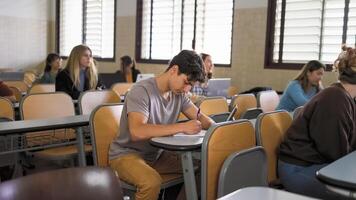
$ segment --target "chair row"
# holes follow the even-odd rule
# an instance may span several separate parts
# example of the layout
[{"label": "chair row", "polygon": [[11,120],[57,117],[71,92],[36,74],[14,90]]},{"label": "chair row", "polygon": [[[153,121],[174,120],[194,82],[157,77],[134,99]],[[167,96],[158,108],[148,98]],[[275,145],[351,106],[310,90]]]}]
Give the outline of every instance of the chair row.
[{"label": "chair row", "polygon": [[[201,176],[202,190],[202,199],[216,199],[217,197],[233,191],[241,187],[250,186],[262,182],[262,186],[268,183],[273,183],[277,178],[277,157],[278,147],[283,138],[284,133],[290,125],[292,120],[290,114],[285,111],[274,111],[272,112],[264,113],[259,116],[256,123],[256,132],[250,120],[239,120],[219,123],[210,128],[205,135],[202,146],[202,157],[201,162],[202,172]],[[121,112],[123,107],[122,104],[105,104],[98,107],[92,112],[90,120],[91,132],[91,139],[93,143],[93,155],[95,165],[103,167],[109,166],[108,154],[109,146],[119,132]],[[257,146],[261,146],[265,149],[267,157],[268,175],[268,179],[263,182],[261,179],[266,173],[255,162],[263,162],[263,159],[259,160],[249,159],[245,162],[238,162],[241,166],[240,170],[252,170],[259,171],[261,169],[260,173],[256,173],[257,181],[238,182],[241,186],[232,186],[228,184],[224,189],[218,189],[219,178],[220,176],[231,178],[231,173],[237,172],[227,164],[223,168],[225,160],[234,163],[233,158],[228,159],[229,156],[244,151],[262,151],[264,150],[249,149]],[[180,176],[167,178],[163,176],[163,183],[162,188],[167,187],[173,181],[178,181]],[[254,177],[253,173],[241,173],[251,178]],[[225,175],[220,175],[221,169],[224,169]],[[136,189],[132,186],[128,186],[129,189]],[[220,183],[224,182],[222,177]],[[225,185],[231,181],[227,180]],[[245,180],[246,176],[241,178]]]}]

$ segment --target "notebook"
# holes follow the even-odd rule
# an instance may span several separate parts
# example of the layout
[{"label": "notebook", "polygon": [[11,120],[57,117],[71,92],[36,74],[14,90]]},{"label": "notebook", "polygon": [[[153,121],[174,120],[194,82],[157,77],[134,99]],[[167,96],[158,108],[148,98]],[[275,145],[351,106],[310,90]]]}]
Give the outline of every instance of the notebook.
[{"label": "notebook", "polygon": [[231,78],[213,78],[215,79],[210,79],[207,84],[207,95],[208,97],[213,96],[222,96],[227,97],[228,91],[229,86],[230,88],[231,82]]},{"label": "notebook", "polygon": [[182,137],[204,137],[207,131],[205,130],[201,130],[199,133],[191,135],[183,133],[178,133],[173,136]]},{"label": "notebook", "polygon": [[138,74],[137,77],[136,82],[137,82],[150,78],[155,76],[155,75],[151,73],[146,73],[148,74]]}]

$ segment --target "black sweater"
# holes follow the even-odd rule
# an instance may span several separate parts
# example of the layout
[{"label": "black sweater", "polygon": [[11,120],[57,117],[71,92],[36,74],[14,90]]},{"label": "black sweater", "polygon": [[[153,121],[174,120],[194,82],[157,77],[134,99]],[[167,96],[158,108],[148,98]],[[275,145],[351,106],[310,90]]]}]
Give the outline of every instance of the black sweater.
[{"label": "black sweater", "polygon": [[[62,91],[68,94],[74,99],[78,99],[78,98],[80,95],[81,91],[78,90],[71,79],[68,70],[64,69],[57,74],[56,79],[55,88],[56,86],[56,91]],[[89,80],[87,76],[85,79],[84,89],[83,91],[89,90]],[[98,82],[96,88],[96,89],[101,88],[101,89],[105,89],[105,87],[101,82],[100,78],[99,77]]]},{"label": "black sweater", "polygon": [[317,164],[329,163],[336,160],[341,157],[356,149],[356,111],[355,102],[340,83],[336,83],[331,86],[323,90],[309,101],[287,131],[285,139],[280,145],[279,154],[279,159],[285,162],[292,164],[306,166]]}]

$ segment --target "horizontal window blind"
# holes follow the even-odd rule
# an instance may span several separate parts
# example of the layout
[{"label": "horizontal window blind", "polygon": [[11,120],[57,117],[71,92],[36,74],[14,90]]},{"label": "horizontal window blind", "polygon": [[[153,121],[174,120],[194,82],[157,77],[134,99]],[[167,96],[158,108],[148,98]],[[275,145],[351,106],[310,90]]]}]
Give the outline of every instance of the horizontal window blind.
[{"label": "horizontal window blind", "polygon": [[[60,9],[60,45],[59,51],[62,56],[69,56],[71,49],[75,46],[83,43],[87,45],[91,48],[94,57],[99,58],[114,58],[114,52],[115,8],[115,0],[83,0],[61,0]],[[84,12],[83,11],[83,5],[85,5]],[[85,24],[83,25],[83,18]]]},{"label": "horizontal window blind", "polygon": [[194,49],[198,52],[205,52],[211,54],[215,63],[224,64],[230,64],[231,55],[233,4],[233,0],[219,0],[221,1],[207,0],[144,0],[142,1],[141,48],[140,50],[142,59],[162,60],[166,60],[170,59],[182,49]]}]

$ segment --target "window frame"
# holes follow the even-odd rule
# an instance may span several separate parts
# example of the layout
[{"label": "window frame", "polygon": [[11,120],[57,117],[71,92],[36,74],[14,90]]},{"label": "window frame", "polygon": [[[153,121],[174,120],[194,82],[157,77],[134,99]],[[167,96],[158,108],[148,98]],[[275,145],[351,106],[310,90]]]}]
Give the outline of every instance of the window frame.
[{"label": "window frame", "polygon": [[[136,3],[136,33],[135,56],[135,60],[140,63],[155,64],[168,64],[170,60],[162,59],[147,59],[141,58],[141,51],[142,45],[141,47],[142,29],[142,24],[143,0],[137,0]],[[235,6],[235,0],[233,0],[233,9],[232,17],[231,38],[231,43],[230,60],[230,64],[224,64],[214,63],[215,68],[216,67],[220,67],[231,68],[232,62],[233,39],[234,31]],[[196,33],[195,35],[196,27],[196,20],[194,20],[194,37],[193,35],[194,40],[192,42],[192,46],[194,42],[194,46],[195,45],[195,41]],[[150,30],[150,47],[152,44],[152,33]],[[152,29],[152,6],[151,8],[151,23],[150,25]],[[195,11],[194,15],[196,16],[196,7],[197,5],[195,0]],[[182,41],[181,39],[180,44],[182,47]],[[182,31],[182,26],[184,25],[181,25],[181,33]]]},{"label": "window frame", "polygon": [[[280,44],[278,48],[282,50],[282,51],[279,51],[279,61],[274,63],[273,58],[274,41],[275,21],[277,0],[268,0],[268,5],[267,10],[268,8],[267,21],[266,37],[265,50],[265,60],[264,69],[275,69],[294,70],[298,70],[302,68],[305,63],[292,63],[282,62],[282,58],[283,52],[283,41],[284,35],[282,34],[284,31],[284,24],[286,0],[282,0],[281,27],[281,31]],[[347,29],[349,6],[350,0],[344,0],[345,2],[343,28],[342,43],[346,43]],[[326,71],[332,71],[332,64],[326,64]],[[320,19],[323,21],[324,16]],[[321,31],[323,28],[321,26]],[[322,34],[321,37],[322,40]],[[324,5],[324,0],[323,3]]]},{"label": "window frame", "polygon": [[[60,1],[62,0],[56,0],[55,6],[56,4],[55,13],[56,11],[55,20],[55,35],[56,33],[55,40],[56,40],[55,45],[55,49],[57,53],[60,53]],[[111,62],[115,62],[116,60],[116,28],[117,8],[117,0],[114,0],[114,24],[113,51],[113,57],[111,58],[105,58],[93,56],[93,58],[97,61]],[[82,31],[83,29],[82,36],[82,44],[84,44],[86,36],[85,30],[86,14],[86,9],[85,11],[86,4],[86,0],[82,0],[83,6],[83,24]],[[70,56],[69,55],[67,56],[61,56],[62,59],[66,59]]]}]

